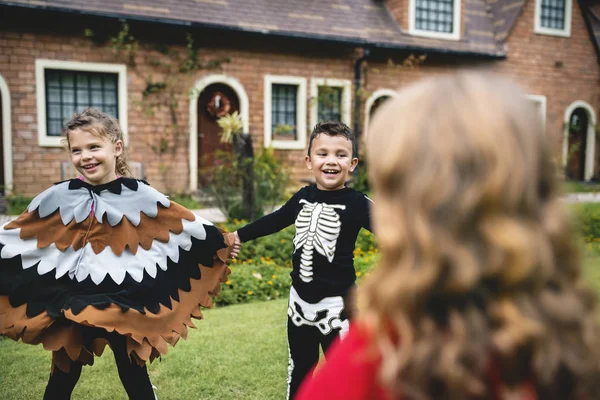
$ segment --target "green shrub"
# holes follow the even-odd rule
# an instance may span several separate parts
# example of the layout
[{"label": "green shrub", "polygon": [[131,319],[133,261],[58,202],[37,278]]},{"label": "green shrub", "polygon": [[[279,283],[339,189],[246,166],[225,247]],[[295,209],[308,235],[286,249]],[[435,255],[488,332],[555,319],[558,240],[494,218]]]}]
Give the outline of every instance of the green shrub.
[{"label": "green shrub", "polygon": [[600,203],[580,203],[578,204],[574,204],[569,207],[575,219],[575,223],[582,236],[587,249],[595,251],[600,251]]},{"label": "green shrub", "polygon": [[7,204],[8,208],[7,213],[9,215],[18,215],[24,212],[27,208],[27,207],[33,199],[32,197],[29,197],[18,194],[14,194],[7,197]]},{"label": "green shrub", "polygon": [[568,193],[581,193],[596,192],[600,192],[600,183],[596,182],[590,182],[568,181],[562,181],[561,184],[563,192]]},{"label": "green shrub", "polygon": [[186,194],[180,193],[177,193],[169,195],[169,199],[179,204],[188,209],[192,210],[199,209],[203,208],[201,204],[191,196]]},{"label": "green shrub", "polygon": [[215,299],[216,305],[226,305],[278,299],[288,297],[291,284],[291,278],[290,276],[291,268],[277,265],[269,257],[263,257],[256,262],[258,263],[235,260],[231,260],[230,267],[232,271],[227,282],[222,285],[222,291]]},{"label": "green shrub", "polygon": [[[208,188],[214,199],[214,205],[220,209],[230,220],[244,218],[245,208],[249,204],[243,204],[244,178],[248,178],[247,174],[251,175],[251,189],[254,197],[254,205],[250,218],[255,219],[263,215],[265,210],[277,205],[285,200],[285,190],[289,182],[289,173],[282,163],[274,157],[273,149],[260,149],[253,159],[249,158],[242,159],[231,153],[220,151],[215,152],[215,164],[209,171],[205,171],[205,175],[212,177]],[[248,172],[249,163],[251,164],[250,172]]]}]

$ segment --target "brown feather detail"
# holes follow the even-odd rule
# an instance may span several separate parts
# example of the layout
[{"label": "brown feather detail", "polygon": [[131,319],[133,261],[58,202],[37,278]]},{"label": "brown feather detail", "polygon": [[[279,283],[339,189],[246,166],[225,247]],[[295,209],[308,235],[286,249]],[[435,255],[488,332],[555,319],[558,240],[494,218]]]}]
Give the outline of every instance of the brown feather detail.
[{"label": "brown feather detail", "polygon": [[180,234],[183,230],[183,219],[191,221],[195,220],[195,214],[176,203],[171,202],[170,207],[166,208],[159,204],[157,216],[153,219],[141,212],[139,226],[134,226],[127,218],[123,218],[119,223],[113,227],[108,222],[98,223],[95,217],[91,216],[77,224],[74,219],[65,226],[62,221],[58,210],[45,218],[40,218],[37,210],[30,213],[24,213],[16,220],[8,224],[4,229],[14,229],[21,228],[20,236],[22,240],[37,238],[37,248],[44,248],[53,243],[60,251],[64,251],[71,246],[76,251],[82,248],[87,242],[91,243],[93,251],[97,254],[109,246],[115,254],[120,255],[128,246],[132,254],[136,254],[139,244],[145,249],[149,250],[154,239],[165,243],[169,241],[169,232]]},{"label": "brown feather detail", "polygon": [[141,359],[148,360],[147,349],[140,353],[146,344],[157,349],[163,355],[166,344],[174,345],[180,336],[187,336],[187,322],[192,314],[196,318],[202,318],[198,305],[205,307],[212,307],[212,301],[211,296],[220,291],[220,282],[225,282],[230,271],[228,267],[222,262],[219,266],[215,260],[215,266],[210,268],[200,265],[202,280],[190,280],[191,288],[190,292],[179,291],[180,302],[172,301],[172,310],[161,304],[158,314],[153,314],[147,311],[143,314],[133,309],[123,312],[120,306],[114,304],[101,310],[89,305],[76,315],[70,310],[65,310],[65,317],[83,325],[103,328],[109,331],[115,330],[119,333],[127,336],[137,343],[134,349]]},{"label": "brown feather detail", "polygon": [[21,228],[20,237],[23,240],[37,238],[37,248],[45,248],[54,243],[59,250],[63,251],[71,246],[76,250],[80,249],[84,244],[86,232],[89,225],[89,218],[78,224],[73,220],[65,226],[63,223],[58,210],[52,214],[44,218],[40,218],[37,209],[30,213],[25,212],[16,220],[5,226],[5,229],[14,229]]},{"label": "brown feather detail", "polygon": [[115,331],[120,334],[127,336],[127,353],[143,366],[146,361],[152,361],[168,351],[167,345],[174,346],[180,338],[187,338],[187,327],[194,327],[191,318],[202,319],[200,306],[210,308],[213,304],[211,296],[217,295],[221,289],[220,283],[226,282],[230,271],[225,262],[233,244],[228,235],[224,235],[225,241],[229,248],[218,250],[213,267],[198,266],[203,277],[199,280],[190,279],[191,289],[188,293],[179,289],[179,302],[173,301],[171,309],[161,305],[160,310],[157,314],[148,313],[142,314],[133,309],[123,312],[120,306],[114,304],[102,310],[89,306],[75,316],[70,309],[63,311],[65,319],[53,320],[45,312],[33,318],[26,318],[26,304],[16,308],[11,307],[7,297],[0,295],[0,334],[11,337],[16,340],[20,338],[26,343],[37,344],[42,343],[45,349],[53,351],[53,365],[67,373],[71,360],[89,364],[93,364],[93,354],[101,355],[108,341],[101,338],[94,339],[88,349],[84,346],[81,332],[84,326],[103,328],[109,332]]},{"label": "brown feather detail", "polygon": [[183,230],[183,225],[182,220],[195,221],[195,214],[176,203],[171,202],[170,207],[166,208],[159,204],[157,216],[153,218],[141,213],[139,226],[133,225],[127,218],[123,218],[117,225],[111,226],[105,221],[100,225],[95,219],[88,236],[88,241],[92,243],[92,248],[96,254],[100,253],[107,246],[109,245],[114,254],[119,255],[128,247],[132,254],[136,254],[139,245],[146,250],[150,249],[154,240],[157,240],[164,243],[168,242],[170,238],[169,233],[180,234]]}]

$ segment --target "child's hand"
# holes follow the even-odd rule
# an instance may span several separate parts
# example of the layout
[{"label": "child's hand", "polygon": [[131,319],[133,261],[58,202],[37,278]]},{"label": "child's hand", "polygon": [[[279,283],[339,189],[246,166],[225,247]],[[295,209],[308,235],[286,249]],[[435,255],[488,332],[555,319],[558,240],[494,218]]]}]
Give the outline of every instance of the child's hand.
[{"label": "child's hand", "polygon": [[242,244],[238,234],[237,231],[233,232],[233,233],[235,240],[232,251],[231,250],[230,257],[232,258],[236,258],[239,254],[241,248],[241,244]]}]

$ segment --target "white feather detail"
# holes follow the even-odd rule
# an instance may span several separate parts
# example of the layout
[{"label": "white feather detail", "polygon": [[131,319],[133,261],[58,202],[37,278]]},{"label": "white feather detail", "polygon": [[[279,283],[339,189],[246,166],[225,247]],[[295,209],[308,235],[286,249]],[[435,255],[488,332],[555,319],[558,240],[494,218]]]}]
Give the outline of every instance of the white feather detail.
[{"label": "white feather detail", "polygon": [[88,217],[92,209],[92,204],[95,204],[94,213],[97,220],[101,223],[105,214],[110,225],[114,226],[118,224],[124,216],[135,226],[139,224],[142,212],[153,219],[158,213],[158,203],[167,208],[171,205],[168,197],[153,188],[139,181],[137,190],[132,190],[122,184],[120,195],[104,190],[99,195],[84,188],[69,190],[69,180],[51,187],[34,198],[28,207],[28,211],[31,212],[37,209],[41,219],[59,210],[63,224],[67,226],[74,218],[78,224]]},{"label": "white feather detail", "polygon": [[1,259],[6,259],[21,255],[23,269],[30,268],[37,264],[37,271],[41,276],[54,270],[56,280],[68,273],[70,278],[81,282],[90,276],[94,283],[98,285],[109,275],[115,283],[121,284],[128,273],[136,282],[141,282],[145,270],[151,277],[156,278],[157,266],[166,272],[168,266],[167,262],[169,258],[176,264],[179,260],[179,249],[190,250],[192,246],[192,237],[201,240],[206,240],[206,231],[202,221],[199,217],[196,221],[183,220],[183,231],[179,234],[170,233],[168,242],[164,243],[157,240],[153,241],[149,250],[145,250],[140,246],[134,256],[127,247],[120,256],[114,254],[111,248],[107,246],[101,253],[95,254],[89,242],[76,252],[71,246],[64,251],[59,251],[53,243],[44,248],[37,248],[37,238],[22,240],[20,236],[20,229],[5,230],[0,228],[0,243],[5,244],[0,253]]}]

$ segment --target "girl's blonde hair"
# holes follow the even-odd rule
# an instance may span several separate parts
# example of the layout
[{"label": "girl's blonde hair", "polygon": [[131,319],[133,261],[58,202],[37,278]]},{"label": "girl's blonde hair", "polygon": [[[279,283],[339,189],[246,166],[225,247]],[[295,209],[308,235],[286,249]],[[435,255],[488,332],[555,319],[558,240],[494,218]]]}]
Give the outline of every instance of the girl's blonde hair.
[{"label": "girl's blonde hair", "polygon": [[600,394],[600,347],[595,312],[595,297],[582,281],[578,250],[557,193],[557,178],[549,147],[537,111],[511,83],[482,73],[464,72],[452,76],[438,77],[410,86],[388,101],[376,115],[369,130],[368,143],[369,177],[373,188],[375,233],[382,250],[381,264],[361,287],[363,317],[372,325],[378,351],[382,356],[380,379],[395,394],[404,399],[442,398],[446,399],[491,398],[494,384],[490,382],[491,371],[496,370],[503,388],[502,398],[522,398],[523,387],[532,382],[540,399],[589,399]]},{"label": "girl's blonde hair", "polygon": [[[63,131],[65,145],[70,149],[69,134],[74,130],[79,129],[90,133],[96,136],[108,138],[114,144],[120,140],[124,143],[123,133],[118,121],[113,117],[94,108],[89,108],[77,114],[74,114],[72,118],[65,123],[65,127]],[[116,174],[120,176],[131,177],[132,175],[130,168],[127,162],[127,157],[124,145],[121,155],[116,157]]]}]

